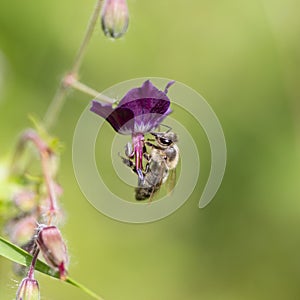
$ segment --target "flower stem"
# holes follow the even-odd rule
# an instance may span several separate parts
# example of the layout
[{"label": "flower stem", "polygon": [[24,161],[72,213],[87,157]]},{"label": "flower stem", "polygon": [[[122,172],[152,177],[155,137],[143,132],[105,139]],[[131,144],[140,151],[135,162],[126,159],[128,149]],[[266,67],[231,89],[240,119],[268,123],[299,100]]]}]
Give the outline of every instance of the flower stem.
[{"label": "flower stem", "polygon": [[[101,8],[104,0],[97,0],[95,7],[90,19],[84,36],[81,44],[77,53],[69,74],[71,74],[75,77],[77,77],[87,46],[90,40],[96,24],[97,19],[100,13]],[[68,90],[69,90],[69,86],[65,86],[64,81],[64,77],[60,83],[56,93],[52,101],[49,106],[47,111],[44,117],[44,126],[49,130],[54,124],[65,102]]]},{"label": "flower stem", "polygon": [[77,80],[77,76],[72,73],[65,75],[63,82],[65,87],[71,87],[75,89],[93,97],[97,99],[102,101],[103,102],[112,103],[116,102],[111,98],[107,96],[101,94],[97,91],[88,86],[81,82]]},{"label": "flower stem", "polygon": [[30,279],[34,279],[34,273],[35,267],[39,253],[40,252],[39,248],[37,248],[33,256],[29,269],[27,277]]},{"label": "flower stem", "polygon": [[64,86],[62,82],[61,81],[55,95],[50,104],[46,113],[44,117],[43,123],[45,127],[45,128],[50,129],[54,124],[65,102],[66,94],[67,94],[67,90]]},{"label": "flower stem", "polygon": [[73,66],[71,69],[71,73],[76,74],[77,74],[81,65],[84,54],[85,54],[86,48],[89,42],[95,27],[95,25],[99,16],[102,5],[102,4],[104,0],[97,0],[95,7],[88,24],[86,32],[76,56],[74,61]]}]

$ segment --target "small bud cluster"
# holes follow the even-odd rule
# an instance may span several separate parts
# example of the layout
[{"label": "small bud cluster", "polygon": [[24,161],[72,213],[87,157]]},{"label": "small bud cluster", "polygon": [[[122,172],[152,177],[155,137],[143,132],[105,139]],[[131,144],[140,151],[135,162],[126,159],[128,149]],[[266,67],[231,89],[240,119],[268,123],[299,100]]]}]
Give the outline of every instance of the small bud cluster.
[{"label": "small bud cluster", "polygon": [[[34,278],[35,265],[40,252],[45,260],[54,270],[58,272],[61,279],[65,280],[67,276],[67,270],[69,262],[66,245],[57,226],[61,217],[63,215],[57,201],[62,194],[62,189],[56,181],[56,177],[59,159],[58,152],[52,145],[51,141],[54,141],[48,136],[43,136],[35,130],[30,129],[25,131],[22,135],[17,146],[15,157],[9,177],[9,181],[14,183],[10,193],[11,207],[14,212],[7,221],[6,226],[6,232],[12,242],[18,245],[33,256],[31,264],[25,278],[21,282],[17,292],[16,299],[31,300],[40,299],[38,282]],[[26,144],[30,142],[38,149],[41,175],[32,175],[33,171],[29,167],[24,168],[24,162],[19,160],[24,151]],[[19,266],[14,268],[18,274],[24,276],[25,268]]]}]

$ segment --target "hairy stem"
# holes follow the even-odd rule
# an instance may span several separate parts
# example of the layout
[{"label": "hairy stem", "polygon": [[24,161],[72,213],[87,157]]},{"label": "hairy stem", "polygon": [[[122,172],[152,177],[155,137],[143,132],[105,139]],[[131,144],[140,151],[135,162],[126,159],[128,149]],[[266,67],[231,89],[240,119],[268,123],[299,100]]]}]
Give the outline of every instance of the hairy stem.
[{"label": "hairy stem", "polygon": [[75,89],[100,100],[103,102],[112,103],[115,101],[107,96],[101,94],[97,91],[88,86],[81,82],[77,80],[77,76],[72,73],[69,74],[67,74],[64,79],[64,86],[67,87],[71,87],[74,89]]},{"label": "hairy stem", "polygon": [[28,275],[27,277],[30,279],[34,279],[34,273],[35,267],[39,253],[40,252],[39,248],[37,248],[34,254],[29,268]]},{"label": "hairy stem", "polygon": [[102,5],[104,0],[97,0],[95,7],[88,24],[87,29],[81,44],[74,61],[73,66],[71,69],[71,73],[76,74],[77,74],[80,68],[84,54],[85,54],[86,48],[89,42],[95,27]]},{"label": "hairy stem", "polygon": [[50,129],[54,124],[65,102],[67,91],[67,89],[63,84],[61,81],[55,95],[50,104],[46,113],[44,117],[43,123],[45,127],[45,128]]},{"label": "hairy stem", "polygon": [[[95,7],[90,19],[84,36],[81,44],[77,53],[69,74],[71,74],[75,77],[77,77],[87,46],[90,40],[95,27],[96,22],[100,13],[101,8],[104,0],[97,0]],[[59,115],[62,108],[65,102],[67,94],[69,87],[64,84],[64,77],[60,83],[56,93],[44,117],[44,126],[49,130],[54,124]]]}]

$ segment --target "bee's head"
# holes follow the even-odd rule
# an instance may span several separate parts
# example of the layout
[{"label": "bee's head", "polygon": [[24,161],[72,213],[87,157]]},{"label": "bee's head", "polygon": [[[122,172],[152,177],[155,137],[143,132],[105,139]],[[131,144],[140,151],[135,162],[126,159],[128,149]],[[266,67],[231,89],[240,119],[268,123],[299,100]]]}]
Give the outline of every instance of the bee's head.
[{"label": "bee's head", "polygon": [[153,132],[154,133],[150,133],[157,139],[155,140],[159,143],[158,144],[164,147],[166,147],[170,146],[178,141],[178,139],[176,133],[172,132],[157,133]]}]

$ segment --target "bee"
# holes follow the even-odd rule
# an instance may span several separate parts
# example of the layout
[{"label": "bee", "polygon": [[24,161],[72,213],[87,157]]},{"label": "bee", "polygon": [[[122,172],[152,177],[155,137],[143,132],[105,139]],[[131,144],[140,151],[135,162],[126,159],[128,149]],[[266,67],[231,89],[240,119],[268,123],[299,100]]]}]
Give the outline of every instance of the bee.
[{"label": "bee", "polygon": [[[147,162],[147,163],[143,172],[143,179],[138,179],[138,185],[135,190],[135,200],[145,200],[152,197],[160,188],[164,183],[169,182],[168,190],[172,190],[175,184],[176,178],[176,169],[179,159],[179,149],[176,143],[178,140],[176,133],[169,131],[165,132],[152,132],[151,134],[155,139],[148,139],[144,144],[150,148],[149,153],[145,147],[143,155]],[[124,163],[137,173],[132,159],[129,155],[131,147],[128,143],[125,149],[125,153],[128,158],[121,157]]]}]

